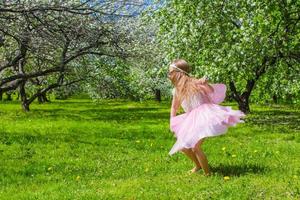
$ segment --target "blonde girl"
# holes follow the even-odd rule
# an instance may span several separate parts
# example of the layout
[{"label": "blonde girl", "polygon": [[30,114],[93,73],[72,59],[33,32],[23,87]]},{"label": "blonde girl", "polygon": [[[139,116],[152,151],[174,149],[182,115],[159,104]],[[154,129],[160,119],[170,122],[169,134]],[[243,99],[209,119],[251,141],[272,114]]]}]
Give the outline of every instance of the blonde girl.
[{"label": "blonde girl", "polygon": [[[223,83],[217,84],[210,84],[206,78],[197,79],[190,76],[189,73],[191,69],[188,63],[182,59],[176,59],[170,64],[169,69],[168,76],[174,87],[173,92],[172,103],[170,115],[170,128],[177,140],[173,146],[169,153],[171,155],[179,151],[183,152],[186,155],[194,162],[195,166],[190,172],[196,172],[203,169],[205,175],[211,175],[207,158],[202,148],[205,138],[225,134],[229,126],[235,126],[237,123],[244,122],[241,118],[246,116],[241,110],[234,110],[228,106],[222,106],[218,104],[224,100],[226,92],[226,87]],[[180,115],[176,115],[180,105],[186,113]]]}]

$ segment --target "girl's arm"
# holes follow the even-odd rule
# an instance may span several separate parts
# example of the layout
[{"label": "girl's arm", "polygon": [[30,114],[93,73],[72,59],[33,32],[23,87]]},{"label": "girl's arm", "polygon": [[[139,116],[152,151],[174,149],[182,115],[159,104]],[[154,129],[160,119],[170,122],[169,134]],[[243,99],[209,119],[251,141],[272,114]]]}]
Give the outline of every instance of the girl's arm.
[{"label": "girl's arm", "polygon": [[175,117],[178,109],[180,105],[180,104],[175,94],[174,93],[172,100],[172,104],[171,108],[170,117]]}]

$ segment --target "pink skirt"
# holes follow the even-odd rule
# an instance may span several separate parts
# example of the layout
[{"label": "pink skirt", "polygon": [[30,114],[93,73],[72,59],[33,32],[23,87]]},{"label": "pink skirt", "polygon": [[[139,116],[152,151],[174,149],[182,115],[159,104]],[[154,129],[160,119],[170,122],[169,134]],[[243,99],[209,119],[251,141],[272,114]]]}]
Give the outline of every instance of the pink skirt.
[{"label": "pink skirt", "polygon": [[174,145],[168,154],[171,155],[184,148],[193,148],[199,140],[203,138],[221,135],[227,132],[228,127],[232,126],[236,126],[237,123],[245,123],[241,118],[246,116],[242,111],[238,110],[234,110],[229,106],[222,106],[217,104],[211,103],[205,103],[195,108],[191,111],[171,118],[170,121],[170,128],[174,133],[177,139],[176,143]]}]

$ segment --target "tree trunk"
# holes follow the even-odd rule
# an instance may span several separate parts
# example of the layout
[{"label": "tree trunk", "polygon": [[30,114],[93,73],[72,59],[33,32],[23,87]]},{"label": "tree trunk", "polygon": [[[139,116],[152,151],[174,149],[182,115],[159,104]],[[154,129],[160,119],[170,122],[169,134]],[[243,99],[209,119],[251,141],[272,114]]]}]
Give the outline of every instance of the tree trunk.
[{"label": "tree trunk", "polygon": [[262,75],[266,73],[266,66],[273,66],[276,62],[278,58],[278,56],[273,56],[275,57],[264,57],[260,66],[257,67],[255,71],[255,75],[252,79],[248,79],[247,82],[245,90],[243,92],[239,91],[237,91],[237,89],[233,80],[230,81],[230,88],[232,96],[238,103],[239,105],[239,109],[246,114],[250,112],[249,101],[250,96],[253,89],[256,83]]},{"label": "tree trunk", "polygon": [[5,99],[8,101],[12,101],[12,96],[11,98],[12,94],[8,92],[6,94],[7,98]]},{"label": "tree trunk", "polygon": [[26,93],[25,88],[26,81],[24,81],[20,84],[19,88],[20,86],[19,90],[22,103],[22,107],[25,112],[26,112],[30,111],[29,106],[29,102],[28,102]]},{"label": "tree trunk", "polygon": [[48,100],[47,97],[46,93],[40,93],[38,96],[38,101],[40,104],[45,103],[50,101]]},{"label": "tree trunk", "polygon": [[278,99],[277,95],[273,94],[275,95],[272,96],[273,102],[277,104],[278,103]]},{"label": "tree trunk", "polygon": [[230,81],[230,87],[232,98],[236,100],[238,103],[239,110],[240,110],[246,114],[250,112],[249,99],[252,89],[254,85],[254,81],[250,80],[247,83],[247,88],[245,93],[244,91],[242,95],[238,92],[233,81]]},{"label": "tree trunk", "polygon": [[3,97],[3,93],[4,92],[0,91],[0,101],[2,101]]},{"label": "tree trunk", "polygon": [[249,97],[245,97],[247,98],[241,98],[241,101],[238,102],[239,106],[239,110],[240,110],[246,114],[250,112],[249,101]]},{"label": "tree trunk", "polygon": [[26,102],[22,102],[22,107],[25,112],[26,112],[30,111],[29,104],[27,102],[26,100]]},{"label": "tree trunk", "polygon": [[45,93],[43,93],[42,96],[44,102],[49,102],[51,101],[47,98],[47,94]]},{"label": "tree trunk", "polygon": [[20,93],[18,91],[17,94],[16,100],[19,100],[20,98]]},{"label": "tree trunk", "polygon": [[45,103],[50,101],[47,99],[46,93],[42,93],[38,95],[38,101],[40,104]]},{"label": "tree trunk", "polygon": [[39,104],[43,104],[44,103],[43,99],[41,95],[38,95],[38,102]]},{"label": "tree trunk", "polygon": [[161,91],[159,89],[155,89],[155,100],[159,102],[161,102]]}]

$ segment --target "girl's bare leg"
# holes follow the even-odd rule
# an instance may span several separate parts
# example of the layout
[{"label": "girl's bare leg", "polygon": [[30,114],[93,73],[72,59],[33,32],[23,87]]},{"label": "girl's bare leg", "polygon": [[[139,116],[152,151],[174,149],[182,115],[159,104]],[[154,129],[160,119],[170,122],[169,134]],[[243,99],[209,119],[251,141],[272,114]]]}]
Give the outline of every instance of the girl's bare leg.
[{"label": "girl's bare leg", "polygon": [[193,149],[193,151],[195,154],[201,166],[204,171],[205,175],[210,175],[210,172],[207,158],[206,157],[206,156],[201,148],[202,142],[203,144],[204,139],[199,140],[198,142]]},{"label": "girl's bare leg", "polygon": [[187,155],[195,164],[196,165],[191,171],[192,173],[196,172],[201,169],[201,167],[200,163],[197,158],[195,154],[192,149],[188,149],[184,148],[185,149],[180,150]]}]

